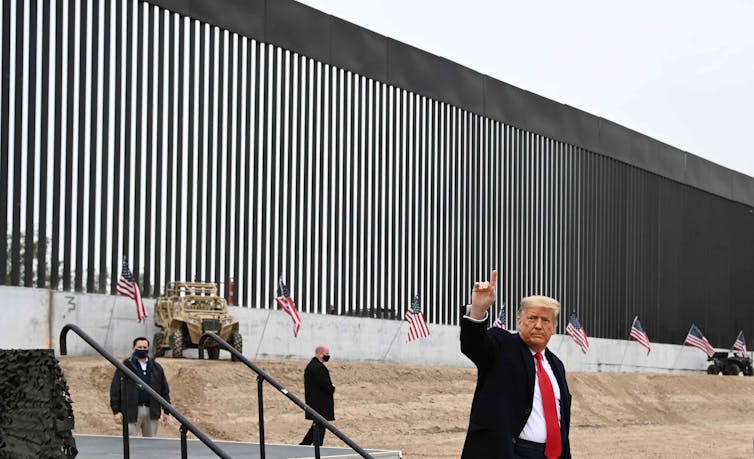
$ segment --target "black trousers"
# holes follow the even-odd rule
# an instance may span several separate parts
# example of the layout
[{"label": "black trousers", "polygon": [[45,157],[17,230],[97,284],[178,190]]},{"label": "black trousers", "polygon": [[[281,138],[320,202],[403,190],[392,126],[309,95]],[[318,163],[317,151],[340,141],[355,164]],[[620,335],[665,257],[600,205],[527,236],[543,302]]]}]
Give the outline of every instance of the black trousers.
[{"label": "black trousers", "polygon": [[514,459],[546,459],[544,452],[524,448],[519,446],[514,446]]},{"label": "black trousers", "polygon": [[312,425],[299,445],[313,445],[316,435],[317,445],[322,446],[324,437],[325,429],[323,426],[318,426],[316,422],[313,422]]}]

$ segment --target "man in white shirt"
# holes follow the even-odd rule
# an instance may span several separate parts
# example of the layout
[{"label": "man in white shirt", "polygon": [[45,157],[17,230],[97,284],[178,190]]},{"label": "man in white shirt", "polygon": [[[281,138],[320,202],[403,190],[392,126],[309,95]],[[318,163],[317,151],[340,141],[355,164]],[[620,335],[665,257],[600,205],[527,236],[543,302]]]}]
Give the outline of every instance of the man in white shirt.
[{"label": "man in white shirt", "polygon": [[496,297],[497,272],[493,270],[490,282],[476,282],[472,292],[472,300],[461,322],[461,350],[478,367],[478,379],[472,403],[469,426],[462,456],[467,459],[495,459],[502,458],[549,459],[570,458],[569,431],[571,396],[568,388],[563,364],[546,346],[555,332],[560,305],[557,300],[544,296],[532,296],[522,299],[518,312],[516,334],[497,327],[487,328],[488,311]]}]

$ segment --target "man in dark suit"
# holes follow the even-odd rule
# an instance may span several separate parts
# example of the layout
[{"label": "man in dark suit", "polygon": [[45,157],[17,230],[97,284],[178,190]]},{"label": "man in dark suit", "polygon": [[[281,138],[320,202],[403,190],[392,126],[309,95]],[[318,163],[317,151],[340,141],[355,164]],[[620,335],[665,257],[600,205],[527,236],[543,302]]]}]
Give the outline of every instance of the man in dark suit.
[{"label": "man in dark suit", "polygon": [[[320,345],[315,350],[315,355],[307,365],[304,372],[305,394],[306,404],[312,408],[328,421],[334,420],[334,396],[335,387],[332,383],[328,370],[324,363],[330,360],[330,352],[328,346]],[[300,444],[302,445],[311,445],[316,441],[318,445],[322,446],[324,435],[324,426],[317,426],[314,421]],[[313,420],[315,418],[307,413],[305,418]]]},{"label": "man in dark suit", "polygon": [[478,369],[478,377],[471,408],[470,421],[462,455],[464,459],[486,459],[529,458],[543,459],[570,458],[569,431],[571,396],[567,386],[564,364],[546,347],[556,328],[560,305],[557,300],[544,296],[531,296],[523,299],[518,309],[517,334],[495,327],[487,329],[488,311],[496,296],[497,271],[493,271],[490,282],[476,282],[472,292],[472,304],[466,307],[466,314],[461,321],[461,351],[474,362]]},{"label": "man in dark suit", "polygon": [[[111,383],[110,394],[110,404],[115,424],[122,424],[124,414],[122,405],[120,381],[121,377],[125,378],[126,401],[125,412],[129,435],[134,436],[141,430],[144,437],[151,437],[156,436],[159,425],[158,421],[162,417],[163,423],[167,423],[169,414],[163,411],[160,405],[150,397],[148,393],[131,380],[125,377],[120,370],[116,369]],[[148,355],[149,341],[143,337],[133,339],[132,356],[122,362],[125,366],[139,377],[170,404],[170,398],[169,385],[163,369],[160,364]]]}]

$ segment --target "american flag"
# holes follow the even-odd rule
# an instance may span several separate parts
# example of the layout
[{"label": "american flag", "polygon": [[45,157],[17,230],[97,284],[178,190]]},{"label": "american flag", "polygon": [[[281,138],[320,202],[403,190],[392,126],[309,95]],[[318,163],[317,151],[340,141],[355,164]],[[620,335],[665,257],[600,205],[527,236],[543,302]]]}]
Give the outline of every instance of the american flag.
[{"label": "american flag", "polygon": [[505,305],[503,304],[497,318],[493,323],[493,327],[497,327],[502,329],[507,330],[507,318]]},{"label": "american flag", "polygon": [[301,324],[301,319],[294,303],[290,296],[290,292],[288,288],[285,284],[282,278],[279,278],[278,295],[275,300],[280,307],[291,317],[293,324],[293,331],[294,337],[297,337]]},{"label": "american flag", "polygon": [[714,349],[709,342],[704,336],[700,329],[693,323],[683,344],[687,344],[702,350],[710,357],[714,354]]},{"label": "american flag", "polygon": [[135,302],[138,322],[142,322],[147,316],[147,312],[143,302],[137,282],[135,281],[131,271],[128,266],[127,261],[123,260],[121,275],[117,284],[116,291],[121,294],[132,299]]},{"label": "american flag", "polygon": [[586,354],[589,348],[589,344],[587,336],[585,331],[577,317],[576,313],[574,311],[570,317],[569,322],[566,328],[566,334],[570,335],[576,343],[581,347],[582,353]]},{"label": "american flag", "polygon": [[733,345],[733,349],[736,350],[741,351],[745,356],[747,353],[746,340],[743,331],[741,330],[738,335]]},{"label": "american flag", "polygon": [[413,300],[409,309],[405,314],[405,319],[409,324],[408,343],[419,338],[428,337],[430,333],[422,313],[418,295],[416,295]]},{"label": "american flag", "polygon": [[637,316],[636,316],[632,324],[630,332],[629,337],[635,340],[647,349],[647,356],[651,350],[650,346],[650,342],[647,334],[643,328]]}]

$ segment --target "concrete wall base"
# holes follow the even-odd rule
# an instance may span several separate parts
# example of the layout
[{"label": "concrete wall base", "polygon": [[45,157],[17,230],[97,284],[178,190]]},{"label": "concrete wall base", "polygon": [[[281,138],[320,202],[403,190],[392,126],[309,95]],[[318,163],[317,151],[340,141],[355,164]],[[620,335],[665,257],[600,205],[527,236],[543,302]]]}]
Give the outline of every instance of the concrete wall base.
[{"label": "concrete wall base", "polygon": [[[290,318],[281,310],[231,307],[231,313],[239,320],[244,342],[244,355],[248,358],[282,358],[309,359],[318,344],[328,344],[335,359],[380,362],[416,365],[472,367],[471,362],[461,354],[459,347],[459,328],[455,326],[429,325],[431,336],[407,343],[408,325],[404,321],[301,313],[302,324],[298,337],[294,338]],[[145,299],[149,317],[144,323],[137,323],[134,302],[123,296],[54,292],[43,289],[0,287],[0,294],[5,304],[5,317],[0,323],[0,349],[59,348],[58,338],[61,328],[68,323],[76,324],[118,358],[129,355],[133,337],[146,336],[151,340],[156,328],[152,320],[155,300]],[[703,373],[708,365],[704,352],[688,346],[653,343],[650,355],[636,341],[590,338],[590,350],[585,356],[569,336],[556,334],[548,345],[564,362],[568,371],[604,372]],[[95,351],[73,333],[68,333],[68,355],[95,355]]]}]

